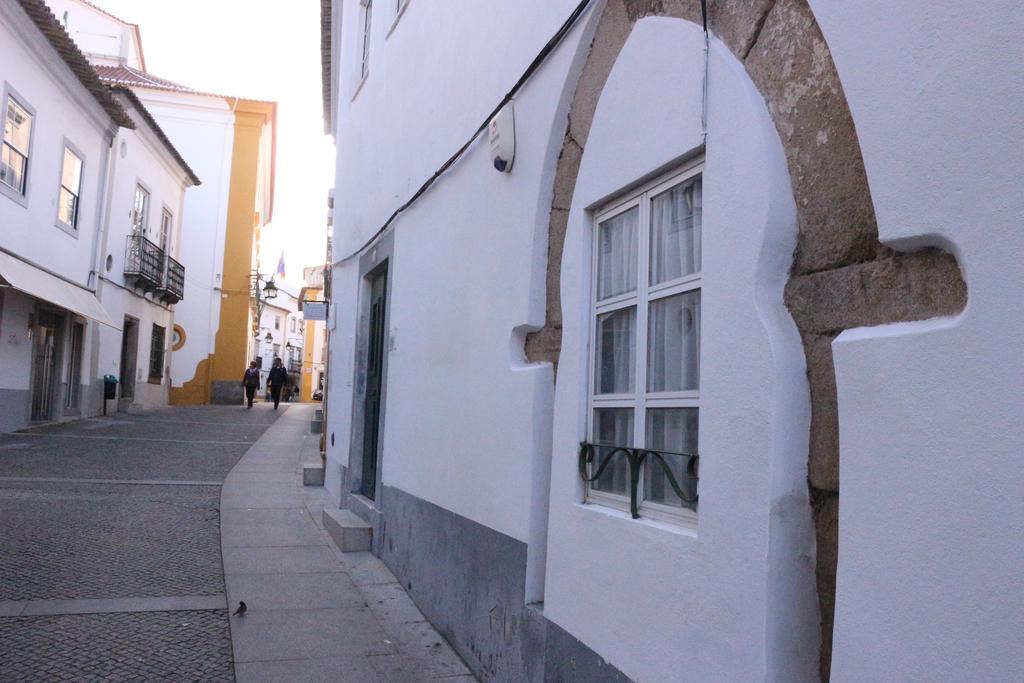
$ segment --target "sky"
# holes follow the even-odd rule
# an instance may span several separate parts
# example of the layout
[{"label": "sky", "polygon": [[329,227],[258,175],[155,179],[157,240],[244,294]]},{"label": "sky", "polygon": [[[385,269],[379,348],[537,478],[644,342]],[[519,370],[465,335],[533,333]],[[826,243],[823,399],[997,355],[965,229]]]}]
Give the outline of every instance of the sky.
[{"label": "sky", "polygon": [[333,184],[334,148],[330,137],[323,134],[321,92],[319,3],[307,0],[91,0],[95,4],[126,21],[139,24],[147,68],[153,74],[199,90],[278,102],[276,185],[273,221],[263,231],[260,272],[273,273],[283,249],[286,267],[285,289],[297,293],[302,284],[302,267],[324,263],[328,189]]}]

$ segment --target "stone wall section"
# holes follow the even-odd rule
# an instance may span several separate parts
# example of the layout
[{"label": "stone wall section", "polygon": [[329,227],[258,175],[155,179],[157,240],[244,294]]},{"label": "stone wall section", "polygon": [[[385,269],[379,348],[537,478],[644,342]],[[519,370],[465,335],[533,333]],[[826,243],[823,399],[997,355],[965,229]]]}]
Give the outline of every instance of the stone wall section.
[{"label": "stone wall section", "polygon": [[[879,242],[875,215],[856,130],[828,45],[806,0],[707,0],[708,28],[742,63],[764,98],[785,150],[798,216],[798,241],[784,299],[801,333],[806,357],[812,409],[808,461],[808,483],[817,541],[816,574],[822,633],[821,677],[829,680],[838,547],[839,443],[836,389],[831,342],[844,329],[956,314],[966,306],[967,289],[955,257],[934,247],[911,253],[896,252]],[[669,16],[702,23],[700,0],[607,0],[571,103],[563,146],[557,163],[549,228],[545,326],[526,338],[526,355],[530,361],[559,363],[562,324],[560,290],[562,252],[569,210],[580,165],[601,91],[634,24],[645,16]]]}]

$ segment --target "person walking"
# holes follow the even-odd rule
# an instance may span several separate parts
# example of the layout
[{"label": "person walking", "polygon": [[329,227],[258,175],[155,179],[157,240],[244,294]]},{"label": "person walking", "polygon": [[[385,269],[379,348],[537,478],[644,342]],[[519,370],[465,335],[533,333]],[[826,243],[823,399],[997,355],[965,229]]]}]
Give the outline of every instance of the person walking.
[{"label": "person walking", "polygon": [[255,394],[260,385],[260,373],[257,367],[257,363],[253,360],[245,372],[242,380],[242,384],[244,388],[247,402],[247,406],[250,410],[253,406],[253,402]]},{"label": "person walking", "polygon": [[267,380],[271,393],[274,404],[274,409],[277,410],[281,397],[281,393],[283,388],[288,381],[288,374],[280,357],[274,359],[274,363],[269,373]]}]

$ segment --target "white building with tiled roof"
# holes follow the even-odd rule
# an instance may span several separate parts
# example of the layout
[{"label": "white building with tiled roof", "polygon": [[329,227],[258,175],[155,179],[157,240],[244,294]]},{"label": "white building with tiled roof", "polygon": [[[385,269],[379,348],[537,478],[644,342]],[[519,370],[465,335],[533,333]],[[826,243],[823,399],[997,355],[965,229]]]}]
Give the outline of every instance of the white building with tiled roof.
[{"label": "white building with tiled roof", "polygon": [[147,73],[138,26],[113,16],[86,0],[47,0],[108,85],[131,89],[204,184],[189,192],[179,217],[182,233],[178,255],[185,268],[185,299],[176,306],[175,328],[169,334],[172,352],[170,366],[171,402],[181,403],[233,402],[241,399],[239,376],[247,365],[254,326],[258,327],[250,303],[251,281],[260,230],[272,216],[276,114],[276,103],[202,92]]}]

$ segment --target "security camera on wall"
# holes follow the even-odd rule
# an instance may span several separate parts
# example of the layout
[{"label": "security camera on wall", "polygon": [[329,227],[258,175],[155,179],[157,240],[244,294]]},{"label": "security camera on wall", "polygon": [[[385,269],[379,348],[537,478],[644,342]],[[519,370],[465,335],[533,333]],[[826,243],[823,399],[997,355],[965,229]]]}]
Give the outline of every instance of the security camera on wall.
[{"label": "security camera on wall", "polygon": [[510,102],[501,109],[488,124],[488,134],[492,163],[499,172],[507,173],[511,171],[515,155],[515,130],[513,104]]}]

